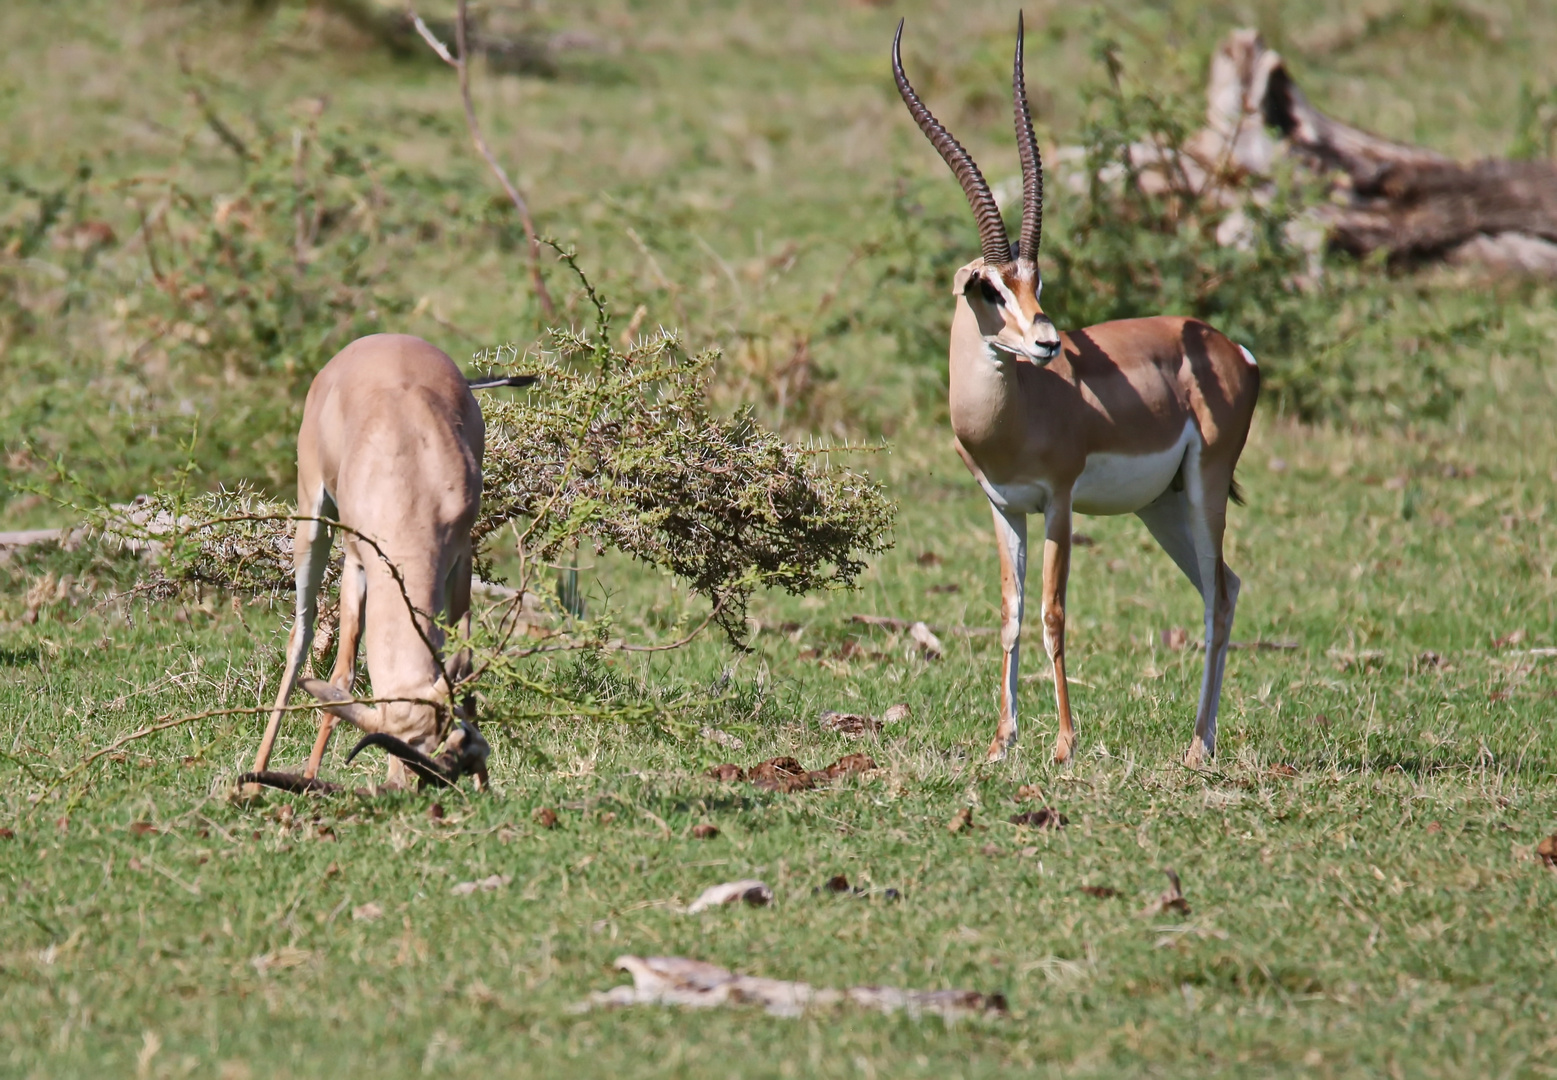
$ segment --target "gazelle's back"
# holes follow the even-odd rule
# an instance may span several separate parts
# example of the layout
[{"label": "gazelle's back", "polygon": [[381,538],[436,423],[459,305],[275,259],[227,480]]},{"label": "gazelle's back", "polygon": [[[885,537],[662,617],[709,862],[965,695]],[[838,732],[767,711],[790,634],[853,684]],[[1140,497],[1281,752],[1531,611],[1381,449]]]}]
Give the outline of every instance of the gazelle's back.
[{"label": "gazelle's back", "polygon": [[[463,374],[446,354],[418,337],[382,333],[357,340],[337,354],[317,375],[307,397],[299,440],[299,506],[313,502],[321,484],[336,503],[343,522],[362,529],[395,525],[419,531],[427,527],[469,528],[479,496],[484,429],[480,411]],[[463,467],[450,469],[453,460]]]}]

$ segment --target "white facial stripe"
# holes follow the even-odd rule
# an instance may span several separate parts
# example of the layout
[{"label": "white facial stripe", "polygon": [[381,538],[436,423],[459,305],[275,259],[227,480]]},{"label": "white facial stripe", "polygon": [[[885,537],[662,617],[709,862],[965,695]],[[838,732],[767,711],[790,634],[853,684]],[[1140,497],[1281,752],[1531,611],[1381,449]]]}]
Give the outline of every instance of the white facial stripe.
[{"label": "white facial stripe", "polygon": [[999,273],[985,274],[984,279],[992,284],[1003,297],[1007,310],[1016,314],[1019,320],[1025,320],[1025,316],[1022,312],[1014,294],[1008,287]]}]

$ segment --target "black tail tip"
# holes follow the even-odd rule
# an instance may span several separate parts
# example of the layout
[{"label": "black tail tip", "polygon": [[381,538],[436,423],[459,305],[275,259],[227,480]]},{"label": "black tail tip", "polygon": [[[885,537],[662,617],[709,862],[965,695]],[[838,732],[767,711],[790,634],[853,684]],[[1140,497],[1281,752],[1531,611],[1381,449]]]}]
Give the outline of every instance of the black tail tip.
[{"label": "black tail tip", "polygon": [[540,376],[536,374],[525,374],[512,376],[483,378],[471,377],[467,379],[469,388],[473,390],[503,387],[524,387],[537,382]]}]

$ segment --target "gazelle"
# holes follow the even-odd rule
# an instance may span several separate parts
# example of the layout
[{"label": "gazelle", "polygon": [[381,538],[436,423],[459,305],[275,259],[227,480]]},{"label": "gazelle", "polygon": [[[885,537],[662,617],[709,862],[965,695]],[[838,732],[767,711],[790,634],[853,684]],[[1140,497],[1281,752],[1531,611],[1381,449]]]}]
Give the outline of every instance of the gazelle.
[{"label": "gazelle", "polygon": [[976,218],[983,256],[958,270],[954,281],[955,309],[950,338],[949,404],[956,449],[991,501],[1001,570],[1003,670],[997,731],[987,757],[998,761],[1017,740],[1018,659],[1026,573],[1028,514],[1044,514],[1042,619],[1045,645],[1052,664],[1059,721],[1054,757],[1060,763],[1070,760],[1076,741],[1065,673],[1065,600],[1074,513],[1135,514],[1202,595],[1205,612],[1205,663],[1193,738],[1185,762],[1196,766],[1214,753],[1217,712],[1226,653],[1240,582],[1222,560],[1227,500],[1239,500],[1233,472],[1249,430],[1261,380],[1253,354],[1198,319],[1163,316],[1114,321],[1066,333],[1058,332],[1039,304],[1042,283],[1036,263],[1041,238],[1043,175],[1025,90],[1022,21],[1019,15],[1013,74],[1015,129],[1023,173],[1023,207],[1018,244],[1010,244],[996,201],[972,157],[933,116],[909,83],[901,62],[902,21],[893,40],[892,64],[897,87],[912,116],[959,180]]},{"label": "gazelle", "polygon": [[[296,788],[319,786],[314,780],[335,721],[343,717],[367,734],[352,753],[372,744],[391,752],[390,783],[404,782],[404,759],[422,779],[452,781],[467,772],[484,786],[487,745],[476,728],[469,699],[450,710],[450,688],[469,670],[470,658],[462,652],[445,665],[440,656],[444,637],[435,615],[469,628],[472,563],[471,528],[479,508],[485,425],[471,386],[524,385],[530,377],[469,381],[443,352],[415,336],[383,334],[357,339],[328,361],[308,391],[298,442],[298,522],[294,543],[296,606],[281,685],[253,768],[242,780]],[[284,711],[312,642],[319,593],[331,548],[332,520],[342,525],[344,560],[340,581],[338,654],[329,680],[304,679],[303,686],[327,710],[303,777],[265,772]],[[376,707],[351,700],[358,648],[363,636]],[[442,742],[447,750],[435,761],[429,754]],[[451,733],[450,712],[459,718]]]}]

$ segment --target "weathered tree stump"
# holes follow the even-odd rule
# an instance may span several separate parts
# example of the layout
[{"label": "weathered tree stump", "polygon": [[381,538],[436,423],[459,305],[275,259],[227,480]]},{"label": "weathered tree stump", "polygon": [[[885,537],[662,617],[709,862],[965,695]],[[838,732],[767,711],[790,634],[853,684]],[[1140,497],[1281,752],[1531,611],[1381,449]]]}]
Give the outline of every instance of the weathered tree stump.
[{"label": "weathered tree stump", "polygon": [[1547,161],[1485,160],[1462,164],[1431,150],[1382,138],[1329,117],[1315,107],[1294,81],[1279,54],[1267,48],[1256,31],[1244,28],[1230,33],[1213,58],[1208,89],[1208,124],[1187,149],[1207,167],[1267,176],[1282,146],[1314,170],[1332,177],[1347,198],[1321,211],[1331,246],[1362,256],[1382,249],[1392,262],[1409,264],[1435,260],[1482,262],[1503,269],[1557,276],[1557,165]]}]

